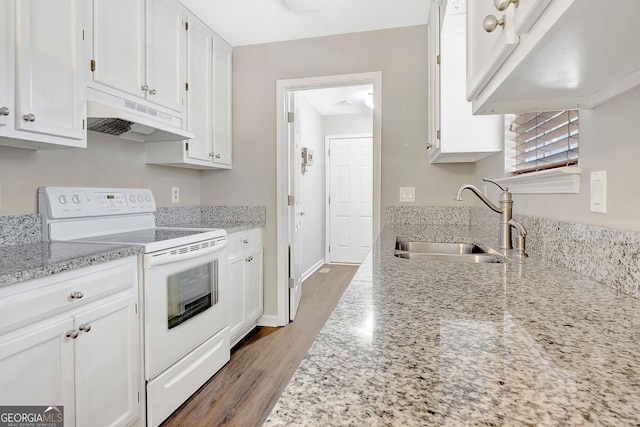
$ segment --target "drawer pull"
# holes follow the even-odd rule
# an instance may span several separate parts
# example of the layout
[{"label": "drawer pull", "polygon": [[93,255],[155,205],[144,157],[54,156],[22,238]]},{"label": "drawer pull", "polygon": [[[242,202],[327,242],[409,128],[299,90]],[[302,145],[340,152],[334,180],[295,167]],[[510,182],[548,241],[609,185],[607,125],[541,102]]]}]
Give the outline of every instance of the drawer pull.
[{"label": "drawer pull", "polygon": [[79,331],[74,329],[75,330],[71,330],[67,331],[66,336],[67,337],[72,339],[76,339],[78,337],[79,333]]},{"label": "drawer pull", "polygon": [[69,296],[69,298],[73,300],[74,299],[79,299],[83,298],[84,295],[83,292],[79,291],[73,291]]},{"label": "drawer pull", "polygon": [[84,332],[87,333],[91,331],[91,324],[87,323],[83,324],[82,323],[79,327],[79,330]]}]

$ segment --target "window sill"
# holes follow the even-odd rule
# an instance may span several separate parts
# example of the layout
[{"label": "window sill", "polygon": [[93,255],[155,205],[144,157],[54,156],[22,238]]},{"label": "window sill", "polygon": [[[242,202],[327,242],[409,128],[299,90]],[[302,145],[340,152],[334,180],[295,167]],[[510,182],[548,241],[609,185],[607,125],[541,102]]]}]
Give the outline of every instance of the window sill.
[{"label": "window sill", "polygon": [[579,193],[580,187],[580,175],[581,171],[580,167],[573,166],[559,168],[535,172],[498,179],[494,180],[509,188],[510,192],[516,194],[575,194]]}]

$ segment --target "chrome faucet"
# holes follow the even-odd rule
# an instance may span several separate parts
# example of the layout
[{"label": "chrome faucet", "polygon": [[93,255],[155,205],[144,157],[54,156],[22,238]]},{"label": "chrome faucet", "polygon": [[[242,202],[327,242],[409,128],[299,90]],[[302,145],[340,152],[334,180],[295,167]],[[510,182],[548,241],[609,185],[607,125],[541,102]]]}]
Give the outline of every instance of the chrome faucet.
[{"label": "chrome faucet", "polygon": [[525,238],[527,233],[525,227],[520,223],[516,221],[512,218],[512,209],[513,203],[511,194],[507,188],[492,180],[485,178],[482,181],[493,183],[502,190],[499,201],[500,207],[491,202],[478,188],[473,185],[469,184],[462,185],[458,190],[455,199],[457,201],[462,201],[462,192],[467,189],[472,191],[483,203],[491,209],[501,215],[500,224],[499,249],[512,249],[511,234],[512,225],[518,232],[517,243],[516,247],[517,251],[514,255],[517,257],[526,257],[525,248]]}]

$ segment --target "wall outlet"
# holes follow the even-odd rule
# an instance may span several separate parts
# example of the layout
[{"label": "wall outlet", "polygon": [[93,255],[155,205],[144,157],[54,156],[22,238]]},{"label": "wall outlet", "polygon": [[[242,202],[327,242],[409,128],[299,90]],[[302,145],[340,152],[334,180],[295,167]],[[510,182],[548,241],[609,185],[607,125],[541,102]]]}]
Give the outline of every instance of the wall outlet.
[{"label": "wall outlet", "polygon": [[174,203],[179,203],[180,197],[180,193],[179,195],[180,189],[178,186],[173,186],[171,192],[171,202]]},{"label": "wall outlet", "polygon": [[400,187],[400,196],[399,201],[402,202],[415,202],[415,187]]}]

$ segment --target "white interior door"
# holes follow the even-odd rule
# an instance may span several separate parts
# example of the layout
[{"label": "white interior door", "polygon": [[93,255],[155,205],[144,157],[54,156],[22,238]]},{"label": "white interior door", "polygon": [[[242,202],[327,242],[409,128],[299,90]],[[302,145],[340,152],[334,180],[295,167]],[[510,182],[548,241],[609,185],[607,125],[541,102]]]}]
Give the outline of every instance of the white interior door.
[{"label": "white interior door", "polygon": [[329,205],[329,260],[333,263],[361,263],[372,245],[373,227],[372,219],[373,215],[373,145],[371,136],[370,137],[330,138],[329,143],[329,192],[330,196]]},{"label": "white interior door", "polygon": [[[289,281],[290,285],[289,300],[289,316],[292,322],[295,318],[302,294],[301,267],[300,262],[302,258],[300,252],[302,248],[302,218],[304,214],[302,211],[300,188],[301,166],[301,153],[300,138],[301,130],[299,121],[288,119],[289,175],[289,195],[293,195],[293,204],[289,203],[289,223],[290,227],[289,242]],[[295,92],[289,92],[287,95],[287,112],[295,113]]]}]

